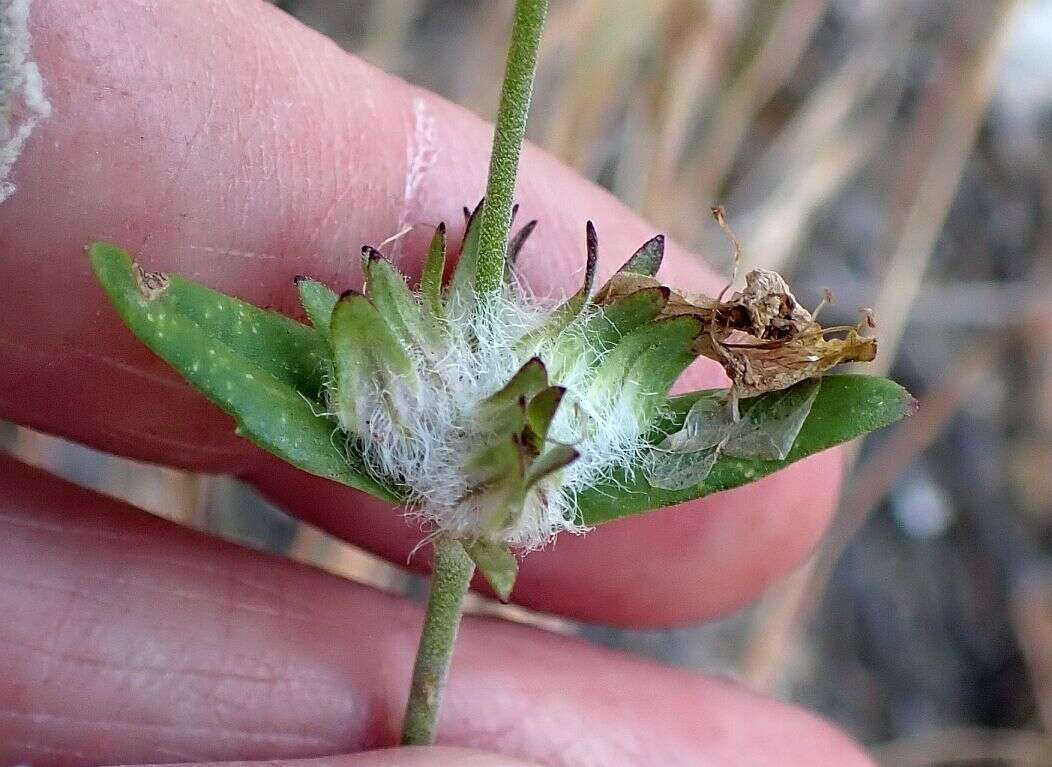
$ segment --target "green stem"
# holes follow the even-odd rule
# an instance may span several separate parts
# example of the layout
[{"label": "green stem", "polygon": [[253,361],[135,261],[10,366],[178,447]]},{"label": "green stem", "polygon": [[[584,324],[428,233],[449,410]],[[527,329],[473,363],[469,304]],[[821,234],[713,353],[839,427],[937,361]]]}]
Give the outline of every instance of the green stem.
[{"label": "green stem", "polygon": [[482,296],[498,291],[502,283],[517,171],[531,97],[539,42],[549,4],[548,0],[517,0],[514,22],[493,141],[485,201],[481,215],[479,249],[475,283],[475,295]]},{"label": "green stem", "polygon": [[458,540],[442,538],[436,542],[433,569],[424,625],[416,657],[409,699],[403,725],[402,745],[429,745],[434,743],[439,709],[449,667],[454,643],[462,615],[462,601],[476,567]]}]

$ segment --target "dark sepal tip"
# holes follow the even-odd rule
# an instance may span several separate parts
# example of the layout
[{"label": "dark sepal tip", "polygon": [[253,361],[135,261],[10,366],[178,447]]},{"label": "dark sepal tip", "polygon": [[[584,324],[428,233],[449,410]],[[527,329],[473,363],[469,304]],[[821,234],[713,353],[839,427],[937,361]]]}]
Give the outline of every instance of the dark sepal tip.
[{"label": "dark sepal tip", "polygon": [[443,221],[438,224],[437,229],[438,232],[443,235],[446,233],[446,225],[444,221]]},{"label": "dark sepal tip", "polygon": [[302,282],[308,280],[309,278],[302,274],[294,275],[293,281],[294,285],[298,286]]},{"label": "dark sepal tip", "polygon": [[592,222],[588,221],[586,224],[586,248],[589,263],[593,263],[597,258],[598,250],[598,238],[596,230]]},{"label": "dark sepal tip", "polygon": [[475,210],[470,210],[466,207],[464,208],[465,218],[467,219],[467,223],[469,227],[479,215],[483,207],[485,201],[485,197],[482,197],[474,209]]},{"label": "dark sepal tip", "polygon": [[340,301],[346,300],[351,298],[364,295],[364,294],[357,290],[352,288],[353,289],[348,289],[342,292],[339,296]]},{"label": "dark sepal tip", "polygon": [[383,255],[378,250],[371,246],[366,245],[362,247],[362,255],[367,258],[370,262],[374,261],[383,260]]}]

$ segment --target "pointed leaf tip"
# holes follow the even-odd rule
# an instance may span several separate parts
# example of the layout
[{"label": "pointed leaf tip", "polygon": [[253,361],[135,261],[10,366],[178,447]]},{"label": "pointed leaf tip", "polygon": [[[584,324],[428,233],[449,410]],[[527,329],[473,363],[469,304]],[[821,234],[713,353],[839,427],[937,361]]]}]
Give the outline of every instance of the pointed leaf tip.
[{"label": "pointed leaf tip", "polygon": [[665,238],[664,234],[658,234],[642,245],[625,264],[618,271],[653,277],[659,270],[663,260],[665,244]]},{"label": "pointed leaf tip", "polygon": [[539,481],[571,464],[580,457],[580,453],[574,448],[564,445],[556,445],[537,457],[529,467],[524,477],[524,483],[527,488],[534,486]]}]

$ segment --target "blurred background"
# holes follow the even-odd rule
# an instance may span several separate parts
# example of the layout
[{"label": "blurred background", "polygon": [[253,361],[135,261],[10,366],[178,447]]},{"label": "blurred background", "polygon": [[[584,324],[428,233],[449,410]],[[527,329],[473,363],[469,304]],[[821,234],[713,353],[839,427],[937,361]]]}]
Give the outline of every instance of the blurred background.
[{"label": "blurred background", "polygon": [[[530,127],[531,138],[626,202],[660,228],[721,266],[728,248],[707,214],[711,204],[723,204],[743,244],[746,262],[784,272],[805,304],[815,304],[826,286],[838,299],[825,318],[854,324],[860,305],[874,308],[883,349],[878,367],[910,388],[923,401],[919,416],[870,438],[857,452],[837,521],[813,560],[754,607],[712,625],[661,632],[620,632],[476,602],[474,606],[675,664],[733,676],[751,687],[799,702],[840,723],[886,765],[1052,765],[1052,300],[1052,0],[554,0]],[[118,459],[10,425],[0,425],[0,446],[35,464],[192,526],[298,558],[385,588],[422,594],[419,580],[291,520],[230,478],[197,476]],[[276,4],[375,64],[491,118],[513,3],[480,0],[284,0]]]}]

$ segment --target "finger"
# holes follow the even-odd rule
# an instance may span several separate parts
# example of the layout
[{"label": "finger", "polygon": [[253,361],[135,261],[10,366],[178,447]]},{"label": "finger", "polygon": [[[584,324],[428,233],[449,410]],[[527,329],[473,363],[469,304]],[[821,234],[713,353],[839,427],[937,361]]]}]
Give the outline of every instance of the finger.
[{"label": "finger", "polygon": [[[810,458],[792,469],[749,486],[693,502],[601,526],[581,536],[563,535],[552,545],[523,557],[512,598],[518,604],[583,620],[644,628],[683,624],[730,612],[753,599],[768,583],[794,568],[807,554],[824,529],[828,511],[835,506],[839,475],[838,453]],[[334,489],[274,459],[265,467],[251,470],[247,477],[272,500],[314,524],[400,564],[426,569],[430,565],[427,555],[409,556],[422,537],[418,528],[398,521],[397,511],[379,502],[358,502],[359,496]],[[480,575],[475,586],[486,591]],[[810,489],[797,484],[810,479]]]},{"label": "finger", "polygon": [[[0,468],[0,694],[0,759],[7,763],[57,764],[186,762],[297,758],[374,748],[396,742],[420,620],[418,607],[305,567],[210,539],[3,459]],[[441,744],[487,750],[547,765],[851,765],[868,764],[848,740],[827,725],[792,707],[747,693],[729,683],[695,676],[497,620],[467,619],[458,642],[439,729]]]},{"label": "finger", "polygon": [[[53,114],[33,132],[13,170],[14,194],[0,206],[0,347],[7,362],[0,370],[0,415],[137,458],[251,477],[294,512],[400,562],[421,536],[383,506],[333,485],[274,468],[272,460],[233,436],[230,421],[193,392],[124,329],[92,278],[81,247],[97,237],[123,244],[153,268],[170,269],[260,304],[295,312],[291,275],[306,272],[342,288],[360,280],[356,253],[361,242],[378,242],[408,222],[460,221],[459,207],[481,195],[490,133],[486,125],[458,108],[373,70],[265,4],[243,0],[158,6],[127,2],[96,4],[39,0],[33,5],[31,54],[38,63]],[[527,562],[516,598],[529,605],[607,621],[650,624],[696,619],[734,608],[809,552],[830,514],[840,469],[835,456],[825,455],[741,491],[665,513],[610,526],[579,540],[567,540]],[[526,216],[543,219],[532,249],[521,257],[538,291],[566,287],[582,261],[582,222],[591,217],[601,231],[604,268],[608,271],[652,232],[613,200],[535,149],[526,150],[519,192]],[[666,270],[668,281],[694,288],[713,287],[711,277],[695,260],[672,248]],[[715,376],[712,367],[696,367],[693,384]],[[399,256],[408,265],[420,252],[409,242]]]},{"label": "finger", "polygon": [[529,767],[529,763],[515,759],[463,749],[436,747],[423,748],[394,748],[356,754],[306,759],[282,760],[268,760],[264,762],[243,762],[195,763],[194,767]]}]

